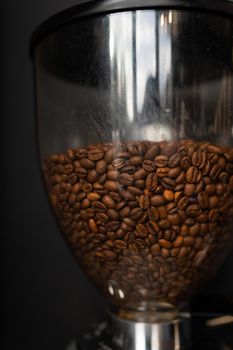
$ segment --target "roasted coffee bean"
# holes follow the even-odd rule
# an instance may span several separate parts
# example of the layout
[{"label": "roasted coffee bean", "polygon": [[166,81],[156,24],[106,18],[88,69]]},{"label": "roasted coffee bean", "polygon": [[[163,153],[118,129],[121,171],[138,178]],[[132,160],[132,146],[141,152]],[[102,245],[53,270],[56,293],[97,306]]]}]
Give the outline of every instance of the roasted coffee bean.
[{"label": "roasted coffee bean", "polygon": [[[99,176],[97,172],[95,171],[97,170],[92,169],[94,170],[90,170],[88,173],[87,177],[87,181],[91,183],[91,184],[95,183],[98,179]],[[83,177],[85,177],[87,173],[86,171]],[[79,174],[81,173],[77,172],[79,176],[81,175]]]},{"label": "roasted coffee bean", "polygon": [[139,180],[145,178],[147,174],[147,172],[142,168],[141,168],[135,172],[133,176],[135,180]]},{"label": "roasted coffee bean", "polygon": [[142,209],[146,210],[150,205],[150,201],[149,197],[145,195],[141,195],[138,199],[139,207]]},{"label": "roasted coffee bean", "polygon": [[204,208],[204,209],[209,207],[209,198],[206,192],[204,191],[203,191],[199,193],[197,197],[198,204],[202,207],[200,208]]},{"label": "roasted coffee bean", "polygon": [[128,186],[127,190],[132,194],[134,195],[138,195],[137,196],[142,194],[143,192],[143,191],[135,186]]},{"label": "roasted coffee bean", "polygon": [[97,173],[102,174],[106,173],[107,168],[107,164],[104,160],[100,160],[96,162],[96,169]]},{"label": "roasted coffee bean", "polygon": [[129,186],[133,184],[134,180],[134,179],[131,175],[126,173],[121,173],[123,174],[120,174],[119,178],[119,182],[124,185],[127,186]]},{"label": "roasted coffee bean", "polygon": [[91,161],[95,161],[99,160],[103,158],[104,154],[102,150],[98,148],[94,148],[92,149],[88,152],[88,156]]},{"label": "roasted coffee bean", "polygon": [[138,221],[143,217],[143,212],[144,214],[143,210],[137,207],[133,209],[132,208],[130,215],[130,216],[133,220],[137,222]]},{"label": "roasted coffee bean", "polygon": [[105,182],[104,187],[106,190],[111,191],[118,191],[120,189],[120,185],[118,181],[111,181],[109,180]]},{"label": "roasted coffee bean", "polygon": [[179,200],[178,205],[177,205],[179,209],[184,210],[187,208],[190,203],[189,197],[185,196],[183,197]]},{"label": "roasted coffee bean", "polygon": [[194,194],[195,190],[195,185],[190,183],[188,183],[185,185],[184,192],[185,196],[190,197]]},{"label": "roasted coffee bean", "polygon": [[151,200],[151,205],[156,206],[154,207],[158,207],[165,204],[166,202],[166,200],[163,195],[154,195],[153,197],[152,195],[150,202]]},{"label": "roasted coffee bean", "polygon": [[163,193],[163,198],[164,196],[165,200],[170,202],[173,201],[174,197],[174,192],[170,190],[166,189],[165,189]]},{"label": "roasted coffee bean", "polygon": [[168,157],[164,155],[158,155],[155,159],[155,164],[158,168],[159,167],[163,168],[167,166],[168,162]]},{"label": "roasted coffee bean", "polygon": [[134,156],[130,158],[129,161],[129,165],[138,166],[140,166],[142,164],[143,160],[143,158],[139,156]]},{"label": "roasted coffee bean", "polygon": [[153,160],[158,154],[159,156],[160,150],[160,148],[158,144],[156,145],[152,145],[148,150],[145,155],[145,159]]},{"label": "roasted coffee bean", "polygon": [[168,166],[172,168],[178,167],[180,165],[181,159],[181,157],[182,159],[181,154],[177,153],[175,153],[169,158],[168,162]]},{"label": "roasted coffee bean", "polygon": [[146,187],[149,191],[154,192],[158,185],[158,178],[156,174],[155,173],[151,173],[147,176],[146,181]]},{"label": "roasted coffee bean", "polygon": [[164,177],[161,181],[162,186],[166,189],[171,189],[171,190],[175,189],[176,185],[176,183],[174,179],[168,177]]},{"label": "roasted coffee bean", "polygon": [[157,221],[159,218],[159,211],[153,206],[152,206],[148,208],[147,211],[147,215],[149,219],[150,220]]},{"label": "roasted coffee bean", "polygon": [[[152,142],[148,141],[107,143],[92,145],[86,148],[68,149],[66,154],[50,155],[43,164],[43,168],[51,202],[61,228],[73,250],[76,257],[81,261],[87,272],[100,286],[109,291],[108,282],[113,281],[132,304],[136,303],[143,294],[148,302],[161,301],[177,304],[186,300],[185,293],[190,291],[190,286],[195,287],[216,262],[224,248],[224,244],[230,240],[233,214],[233,150],[229,147],[221,147],[205,142],[195,142],[191,140]],[[121,299],[122,307],[125,299]]]},{"label": "roasted coffee bean", "polygon": [[134,166],[128,165],[124,167],[121,169],[122,174],[123,173],[126,173],[131,175],[135,173],[136,169],[136,167]]},{"label": "roasted coffee bean", "polygon": [[150,160],[145,160],[144,162],[143,160],[142,166],[144,170],[148,172],[152,172],[156,169],[156,165],[154,161]]},{"label": "roasted coffee bean", "polygon": [[93,201],[92,204],[92,208],[97,212],[105,212],[107,208],[106,207],[101,201]]},{"label": "roasted coffee bean", "polygon": [[199,171],[197,167],[193,166],[191,167],[187,170],[186,177],[186,179],[188,183],[198,183],[200,181],[201,177],[201,172]]},{"label": "roasted coffee bean", "polygon": [[202,209],[201,209],[200,205],[196,204],[193,204],[189,205],[186,209],[186,213],[188,216],[195,217],[201,214]]},{"label": "roasted coffee bean", "polygon": [[137,224],[136,227],[136,235],[139,237],[146,237],[148,234],[146,227],[142,224]]},{"label": "roasted coffee bean", "polygon": [[115,240],[113,244],[114,247],[118,249],[126,249],[127,247],[127,245],[124,241],[120,240]]}]

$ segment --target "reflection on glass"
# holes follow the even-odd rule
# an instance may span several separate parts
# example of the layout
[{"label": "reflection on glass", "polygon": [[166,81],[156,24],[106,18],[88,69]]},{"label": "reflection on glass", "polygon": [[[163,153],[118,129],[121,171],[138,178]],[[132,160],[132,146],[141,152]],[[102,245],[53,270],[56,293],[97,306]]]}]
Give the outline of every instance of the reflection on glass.
[{"label": "reflection on glass", "polygon": [[[171,60],[172,50],[171,37],[172,11],[165,11],[160,14],[150,11],[137,11],[135,12],[111,15],[109,17],[109,47],[111,71],[111,79],[110,83],[111,91],[111,104],[115,104],[117,113],[126,113],[128,122],[127,126],[118,124],[118,130],[114,129],[112,137],[117,140],[123,132],[121,128],[128,129],[135,119],[141,124],[141,128],[133,130],[133,137],[140,139],[147,139],[160,140],[165,138],[170,139],[171,133],[166,124],[167,119],[170,115],[172,111],[172,73]],[[147,119],[146,130],[143,121]]]},{"label": "reflection on glass", "polygon": [[113,94],[113,99],[117,98],[121,109],[125,104],[128,117],[131,122],[134,116],[134,112],[133,103],[134,99],[133,92],[133,64],[132,66],[133,58],[133,13],[122,13],[120,16],[112,15],[109,16],[109,41],[111,72],[111,90]]}]

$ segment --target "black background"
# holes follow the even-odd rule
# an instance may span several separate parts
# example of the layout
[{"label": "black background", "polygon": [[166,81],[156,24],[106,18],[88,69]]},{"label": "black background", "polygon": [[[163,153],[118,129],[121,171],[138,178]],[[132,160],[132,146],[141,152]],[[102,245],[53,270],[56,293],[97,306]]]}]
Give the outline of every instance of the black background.
[{"label": "black background", "polygon": [[[50,211],[40,177],[36,148],[36,133],[34,103],[32,64],[29,57],[29,39],[36,26],[49,16],[65,8],[81,2],[76,0],[42,0],[37,1],[29,0],[1,0],[1,49],[2,117],[1,121],[2,127],[1,137],[3,154],[2,159],[2,180],[0,189],[1,201],[3,208],[2,230],[3,268],[4,350],[22,349],[27,350],[62,350],[76,335],[80,335],[92,320],[101,317],[105,304],[101,296],[86,278],[74,260],[60,235]],[[230,254],[215,279],[202,294],[209,296],[213,295],[233,299],[233,281],[232,277],[233,259],[233,253]]]}]

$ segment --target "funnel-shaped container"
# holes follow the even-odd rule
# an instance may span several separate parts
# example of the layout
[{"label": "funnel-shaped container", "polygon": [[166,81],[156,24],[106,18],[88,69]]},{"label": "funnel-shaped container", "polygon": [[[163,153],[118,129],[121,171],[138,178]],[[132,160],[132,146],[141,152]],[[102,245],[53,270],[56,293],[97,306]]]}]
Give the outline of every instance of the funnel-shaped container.
[{"label": "funnel-shaped container", "polygon": [[35,65],[36,91],[40,156],[46,186],[54,213],[62,233],[84,270],[109,300],[118,317],[129,320],[148,322],[163,322],[175,319],[201,285],[212,277],[232,243],[233,199],[233,23],[232,16],[214,11],[207,12],[199,8],[164,8],[152,6],[153,1],[131,1],[130,9],[125,5],[130,1],[120,2],[124,9],[117,8],[112,1],[101,1],[99,5],[72,9],[44,24],[36,35],[33,53]]}]

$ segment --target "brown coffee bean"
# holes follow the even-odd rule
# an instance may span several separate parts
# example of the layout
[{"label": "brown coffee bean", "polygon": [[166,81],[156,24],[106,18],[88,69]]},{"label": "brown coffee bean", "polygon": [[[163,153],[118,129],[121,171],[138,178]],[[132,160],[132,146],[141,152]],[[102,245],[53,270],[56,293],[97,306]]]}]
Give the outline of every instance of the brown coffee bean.
[{"label": "brown coffee bean", "polygon": [[122,249],[120,250],[125,249],[127,248],[127,245],[124,241],[120,240],[115,240],[113,244],[116,249]]},{"label": "brown coffee bean", "polygon": [[221,196],[226,190],[226,189],[225,185],[221,183],[217,183],[214,187],[215,187],[215,192],[210,193],[213,194],[216,192],[216,195]]},{"label": "brown coffee bean", "polygon": [[100,160],[96,162],[96,169],[97,173],[102,174],[104,174],[107,170],[107,162],[106,164],[105,160]]},{"label": "brown coffee bean", "polygon": [[186,209],[186,213],[188,216],[195,217],[201,214],[202,210],[200,206],[201,205],[196,204],[193,204],[189,205]]},{"label": "brown coffee bean", "polygon": [[183,245],[186,246],[192,246],[195,242],[195,238],[191,236],[186,236],[188,237],[184,237]]},{"label": "brown coffee bean", "polygon": [[188,207],[190,203],[189,198],[190,197],[185,196],[183,197],[179,200],[178,205],[177,205],[179,209],[184,210]]},{"label": "brown coffee bean", "polygon": [[163,198],[164,196],[165,200],[170,202],[173,201],[174,197],[174,192],[170,190],[166,189],[165,189],[163,193]]},{"label": "brown coffee bean", "polygon": [[136,227],[136,235],[139,237],[147,237],[148,233],[146,227],[142,224],[137,224]]},{"label": "brown coffee bean", "polygon": [[156,174],[155,173],[151,173],[147,176],[146,181],[146,188],[150,191],[152,192],[157,188],[158,184],[158,178]]},{"label": "brown coffee bean", "polygon": [[193,153],[192,158],[192,162],[193,166],[198,167],[200,167],[202,169],[204,168],[207,160],[207,156],[206,152],[201,150],[202,149],[199,149]]},{"label": "brown coffee bean", "polygon": [[107,172],[107,176],[108,180],[114,180],[112,181],[118,180],[120,173],[118,170],[110,170]]},{"label": "brown coffee bean", "polygon": [[93,169],[95,166],[95,162],[94,162],[87,158],[83,158],[80,160],[80,164],[82,168],[89,169]]},{"label": "brown coffee bean", "polygon": [[190,197],[194,194],[195,190],[195,185],[190,183],[188,183],[185,185],[184,192],[185,196]]},{"label": "brown coffee bean", "polygon": [[93,219],[89,219],[88,224],[89,227],[91,231],[97,233],[98,231],[98,229],[96,223]]},{"label": "brown coffee bean", "polygon": [[109,217],[104,213],[101,212],[96,215],[96,219],[102,222],[107,223],[109,221]]},{"label": "brown coffee bean", "polygon": [[93,201],[92,203],[92,207],[95,211],[100,212],[105,212],[107,208],[106,207],[102,202],[98,201]]},{"label": "brown coffee bean", "polygon": [[160,229],[164,230],[170,228],[171,224],[168,219],[163,219],[159,221],[158,224],[160,228]]},{"label": "brown coffee bean", "polygon": [[119,219],[119,215],[118,211],[117,211],[114,209],[108,209],[106,213],[110,219],[114,220],[118,220]]},{"label": "brown coffee bean", "polygon": [[155,195],[151,197],[151,205],[157,207],[165,204],[166,202],[166,200],[163,195]]},{"label": "brown coffee bean", "polygon": [[189,235],[192,236],[197,236],[201,231],[201,225],[200,223],[196,223],[190,227],[189,230]]},{"label": "brown coffee bean", "polygon": [[158,242],[160,246],[164,248],[168,248],[168,249],[172,247],[172,243],[164,239],[159,239]]},{"label": "brown coffee bean", "polygon": [[99,160],[103,158],[104,154],[102,150],[98,148],[94,148],[89,151],[88,152],[88,157],[91,161],[95,161]]},{"label": "brown coffee bean", "polygon": [[189,157],[190,156],[186,156],[182,157],[182,158],[180,162],[180,165],[181,169],[185,170],[186,171],[191,165],[191,161]]},{"label": "brown coffee bean", "polygon": [[157,209],[155,207],[151,206],[147,209],[147,215],[149,219],[149,220],[156,221],[159,219],[159,213]]},{"label": "brown coffee bean", "polygon": [[197,198],[198,204],[202,207],[200,208],[204,208],[205,209],[209,207],[209,199],[208,194],[204,191],[202,191],[198,194]]},{"label": "brown coffee bean", "polygon": [[212,209],[217,207],[219,203],[219,197],[215,195],[210,197],[209,198],[209,208]]},{"label": "brown coffee bean", "polygon": [[130,216],[133,220],[137,222],[138,221],[142,218],[143,214],[143,210],[137,207],[133,209],[132,208],[130,215]]},{"label": "brown coffee bean", "polygon": [[150,205],[150,200],[148,196],[143,195],[141,196],[140,196],[138,200],[139,206],[142,209],[146,210]]},{"label": "brown coffee bean", "polygon": [[188,183],[198,183],[200,181],[201,177],[201,172],[199,171],[197,167],[193,166],[191,167],[187,170],[186,177],[186,179]]},{"label": "brown coffee bean", "polygon": [[174,213],[172,214],[168,214],[167,219],[168,217],[168,219],[172,226],[173,225],[178,225],[180,224],[182,220],[178,213]]},{"label": "brown coffee bean", "polygon": [[121,218],[125,218],[129,216],[130,214],[131,209],[129,208],[131,207],[127,206],[125,207],[122,209],[121,209],[120,213],[119,213]]},{"label": "brown coffee bean", "polygon": [[124,167],[121,169],[122,174],[123,173],[126,173],[131,175],[135,173],[136,171],[136,167],[134,166],[128,165]]},{"label": "brown coffee bean", "polygon": [[150,160],[144,160],[142,164],[143,169],[148,172],[152,172],[156,169],[156,165],[154,161]]},{"label": "brown coffee bean", "polygon": [[181,182],[179,181],[180,177],[182,179],[185,174],[182,171],[180,167],[174,167],[176,168],[171,168],[168,173],[168,178],[173,181],[176,186],[176,180],[178,177],[178,182]]},{"label": "brown coffee bean", "polygon": [[138,166],[140,166],[142,164],[143,160],[144,159],[140,156],[134,156],[130,158],[129,161],[129,165]]},{"label": "brown coffee bean", "polygon": [[114,192],[110,191],[109,194],[114,201],[116,202],[120,202],[121,201],[121,197],[119,193],[118,192]]},{"label": "brown coffee bean", "polygon": [[159,145],[155,145],[151,146],[148,150],[145,155],[145,159],[153,160],[158,154],[159,156],[160,149]]},{"label": "brown coffee bean", "polygon": [[87,198],[92,202],[94,201],[98,201],[100,199],[100,195],[94,192],[91,192],[87,194]]},{"label": "brown coffee bean", "polygon": [[154,161],[156,166],[162,168],[166,167],[168,163],[168,157],[164,155],[158,155],[157,158],[156,156]]},{"label": "brown coffee bean", "polygon": [[[186,176],[185,172],[181,172],[179,176],[178,177],[177,176],[175,180],[176,184],[183,184],[185,181]],[[174,170],[177,168],[172,169]]]},{"label": "brown coffee bean", "polygon": [[175,152],[176,154],[177,148],[177,143],[175,141],[172,141],[168,142],[163,144],[163,143],[160,144],[161,150],[161,154],[168,156],[166,157],[171,157]]},{"label": "brown coffee bean", "polygon": [[218,147],[214,145],[210,144],[207,146],[208,152],[213,153],[219,155],[217,154],[221,154],[223,153],[221,149],[221,148]]},{"label": "brown coffee bean", "polygon": [[122,168],[126,165],[126,161],[125,159],[117,158],[112,161],[112,165],[114,169],[118,169],[118,170]]},{"label": "brown coffee bean", "polygon": [[145,178],[147,174],[147,172],[142,168],[141,168],[135,172],[133,176],[135,180],[139,180]]},{"label": "brown coffee bean", "polygon": [[111,196],[108,195],[104,195],[102,199],[102,200],[106,207],[111,208],[109,209],[114,209],[116,204],[115,203]]},{"label": "brown coffee bean", "polygon": [[128,186],[127,189],[131,194],[138,196],[142,194],[143,192],[143,191],[135,186]]},{"label": "brown coffee bean", "polygon": [[182,246],[179,251],[178,256],[177,254],[178,258],[182,258],[186,256],[187,256],[188,252],[188,251],[187,247]]},{"label": "brown coffee bean", "polygon": [[117,258],[117,254],[114,252],[110,250],[103,250],[102,254],[105,259],[108,260],[115,260]]},{"label": "brown coffee bean", "polygon": [[172,168],[175,168],[179,166],[181,161],[181,155],[179,153],[175,153],[169,158],[168,162],[168,166]]},{"label": "brown coffee bean", "polygon": [[159,256],[160,254],[161,249],[159,244],[155,244],[151,246],[151,252],[153,256]]},{"label": "brown coffee bean", "polygon": [[168,258],[170,254],[169,251],[169,249],[163,248],[161,250],[161,256],[164,258]]},{"label": "brown coffee bean", "polygon": [[211,209],[209,212],[208,216],[209,220],[209,222],[213,223],[216,222],[219,216],[219,211],[216,209]]},{"label": "brown coffee bean", "polygon": [[170,169],[171,168],[165,167],[161,167],[157,169],[156,173],[159,178],[161,178],[168,177],[168,176]]},{"label": "brown coffee bean", "polygon": [[140,180],[135,181],[135,185],[138,189],[143,190],[144,190],[146,186],[145,182],[146,181],[142,179]]},{"label": "brown coffee bean", "polygon": [[118,191],[120,189],[120,185],[118,181],[115,181],[107,180],[104,185],[104,188],[109,191]]},{"label": "brown coffee bean", "polygon": [[119,178],[119,182],[124,185],[129,186],[133,184],[134,180],[133,176],[130,176],[132,175],[125,173],[121,173],[123,174],[120,174]]},{"label": "brown coffee bean", "polygon": [[218,163],[216,164],[214,164],[210,172],[210,175],[209,175],[212,180],[217,180],[219,176],[222,171],[222,169]]},{"label": "brown coffee bean", "polygon": [[177,236],[176,240],[175,241],[174,240],[172,244],[174,248],[180,248],[178,247],[182,246],[184,238],[182,237],[184,236]]},{"label": "brown coffee bean", "polygon": [[[87,177],[87,181],[91,183],[91,184],[95,183],[98,179],[98,173],[93,169],[94,170],[90,170],[88,173]],[[79,173],[78,174],[80,177]],[[85,175],[86,177],[86,174]]]},{"label": "brown coffee bean", "polygon": [[109,222],[105,224],[105,227],[107,231],[117,231],[120,226],[120,223],[117,221],[109,221]]}]

